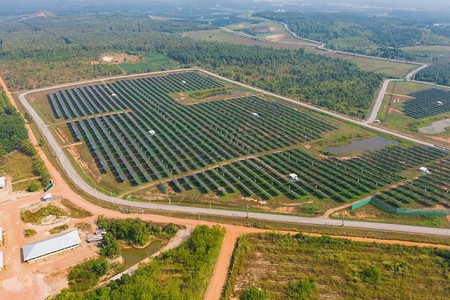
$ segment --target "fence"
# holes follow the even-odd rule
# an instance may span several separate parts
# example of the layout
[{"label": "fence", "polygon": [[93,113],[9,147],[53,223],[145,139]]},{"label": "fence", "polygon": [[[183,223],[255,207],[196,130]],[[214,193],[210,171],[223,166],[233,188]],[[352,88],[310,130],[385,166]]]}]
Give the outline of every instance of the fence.
[{"label": "fence", "polygon": [[353,210],[358,208],[362,206],[371,202],[372,198],[373,197],[368,197],[370,198],[367,198],[358,202],[354,203],[351,208]]},{"label": "fence", "polygon": [[353,210],[362,206],[369,203],[373,203],[376,206],[387,212],[400,215],[450,215],[450,209],[439,210],[431,209],[410,209],[396,208],[377,199],[373,197],[368,198],[353,204],[351,209]]}]

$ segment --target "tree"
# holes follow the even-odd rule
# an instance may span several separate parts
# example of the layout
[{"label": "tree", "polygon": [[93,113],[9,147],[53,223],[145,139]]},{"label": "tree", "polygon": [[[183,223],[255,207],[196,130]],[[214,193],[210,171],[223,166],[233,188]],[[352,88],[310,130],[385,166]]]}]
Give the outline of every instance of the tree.
[{"label": "tree", "polygon": [[30,184],[28,188],[29,193],[30,192],[34,192],[38,190],[39,188],[39,186],[37,184],[33,183],[34,184]]},{"label": "tree", "polygon": [[37,151],[32,143],[28,139],[24,139],[23,141],[22,139],[20,150],[27,155],[32,156],[37,154]]},{"label": "tree", "polygon": [[27,112],[25,112],[24,117],[28,122],[28,123],[32,123],[33,121],[33,117]]},{"label": "tree", "polygon": [[44,144],[45,146],[45,140],[41,138],[40,138],[38,142],[38,144],[41,148]]},{"label": "tree", "polygon": [[114,258],[120,255],[120,246],[117,240],[112,233],[108,232],[107,232],[103,239],[102,246],[103,247],[100,251],[100,254],[109,258]]}]

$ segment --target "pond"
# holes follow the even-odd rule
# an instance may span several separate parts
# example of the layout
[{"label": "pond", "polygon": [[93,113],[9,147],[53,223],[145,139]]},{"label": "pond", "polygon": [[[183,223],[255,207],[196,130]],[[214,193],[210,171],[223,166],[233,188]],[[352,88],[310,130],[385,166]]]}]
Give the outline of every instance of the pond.
[{"label": "pond", "polygon": [[444,120],[437,121],[428,126],[419,128],[418,130],[420,133],[431,134],[437,134],[443,132],[444,132],[446,127],[450,127],[450,119],[442,119]]},{"label": "pond", "polygon": [[159,241],[155,241],[151,243],[151,244],[144,248],[139,249],[131,247],[132,248],[122,248],[121,251],[121,255],[124,259],[125,265],[124,269],[127,269],[132,266],[146,258],[157,252],[162,247],[162,243]]},{"label": "pond", "polygon": [[225,92],[215,94],[210,97],[212,97],[224,95],[229,95],[238,93],[242,93],[246,91],[242,90],[236,89],[236,90]]},{"label": "pond", "polygon": [[361,140],[354,140],[349,143],[345,145],[339,146],[331,146],[324,149],[324,151],[333,153],[338,154],[345,154],[356,151],[372,150],[376,150],[381,149],[388,145],[393,144],[397,144],[400,142],[393,141],[379,136],[375,136]]}]

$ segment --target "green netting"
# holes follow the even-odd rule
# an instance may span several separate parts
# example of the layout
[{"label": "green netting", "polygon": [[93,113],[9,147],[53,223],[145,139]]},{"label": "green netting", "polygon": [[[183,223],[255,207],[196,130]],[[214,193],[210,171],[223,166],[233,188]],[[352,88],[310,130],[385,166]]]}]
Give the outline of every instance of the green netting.
[{"label": "green netting", "polygon": [[397,208],[396,210],[396,214],[409,215],[450,215],[450,209],[441,210],[427,209],[405,209]]},{"label": "green netting", "polygon": [[353,210],[358,208],[362,206],[371,202],[372,198],[373,197],[368,197],[370,198],[367,198],[358,202],[353,204],[351,209]]},{"label": "green netting", "polygon": [[439,210],[433,209],[411,209],[395,208],[375,198],[371,198],[371,202],[375,205],[384,210],[391,213],[402,215],[450,215],[450,209]]}]

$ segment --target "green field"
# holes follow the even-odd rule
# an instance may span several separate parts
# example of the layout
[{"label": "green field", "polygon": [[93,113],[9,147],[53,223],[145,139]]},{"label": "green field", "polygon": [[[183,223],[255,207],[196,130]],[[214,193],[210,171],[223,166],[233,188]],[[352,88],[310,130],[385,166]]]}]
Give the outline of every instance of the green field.
[{"label": "green field", "polygon": [[143,59],[144,57],[145,62],[137,63],[122,63],[118,65],[128,74],[148,72],[165,70],[170,69],[175,69],[180,67],[179,63],[170,59],[166,56],[162,54],[154,52],[150,52],[152,53],[147,53],[143,54]]},{"label": "green field", "polygon": [[227,285],[225,299],[323,299],[327,298],[338,299],[429,299],[431,290],[433,299],[448,299],[450,295],[448,287],[448,267],[449,261],[448,250],[373,243],[354,242],[349,240],[326,237],[310,237],[300,234],[293,236],[270,233],[256,235],[242,236],[235,251]]}]

